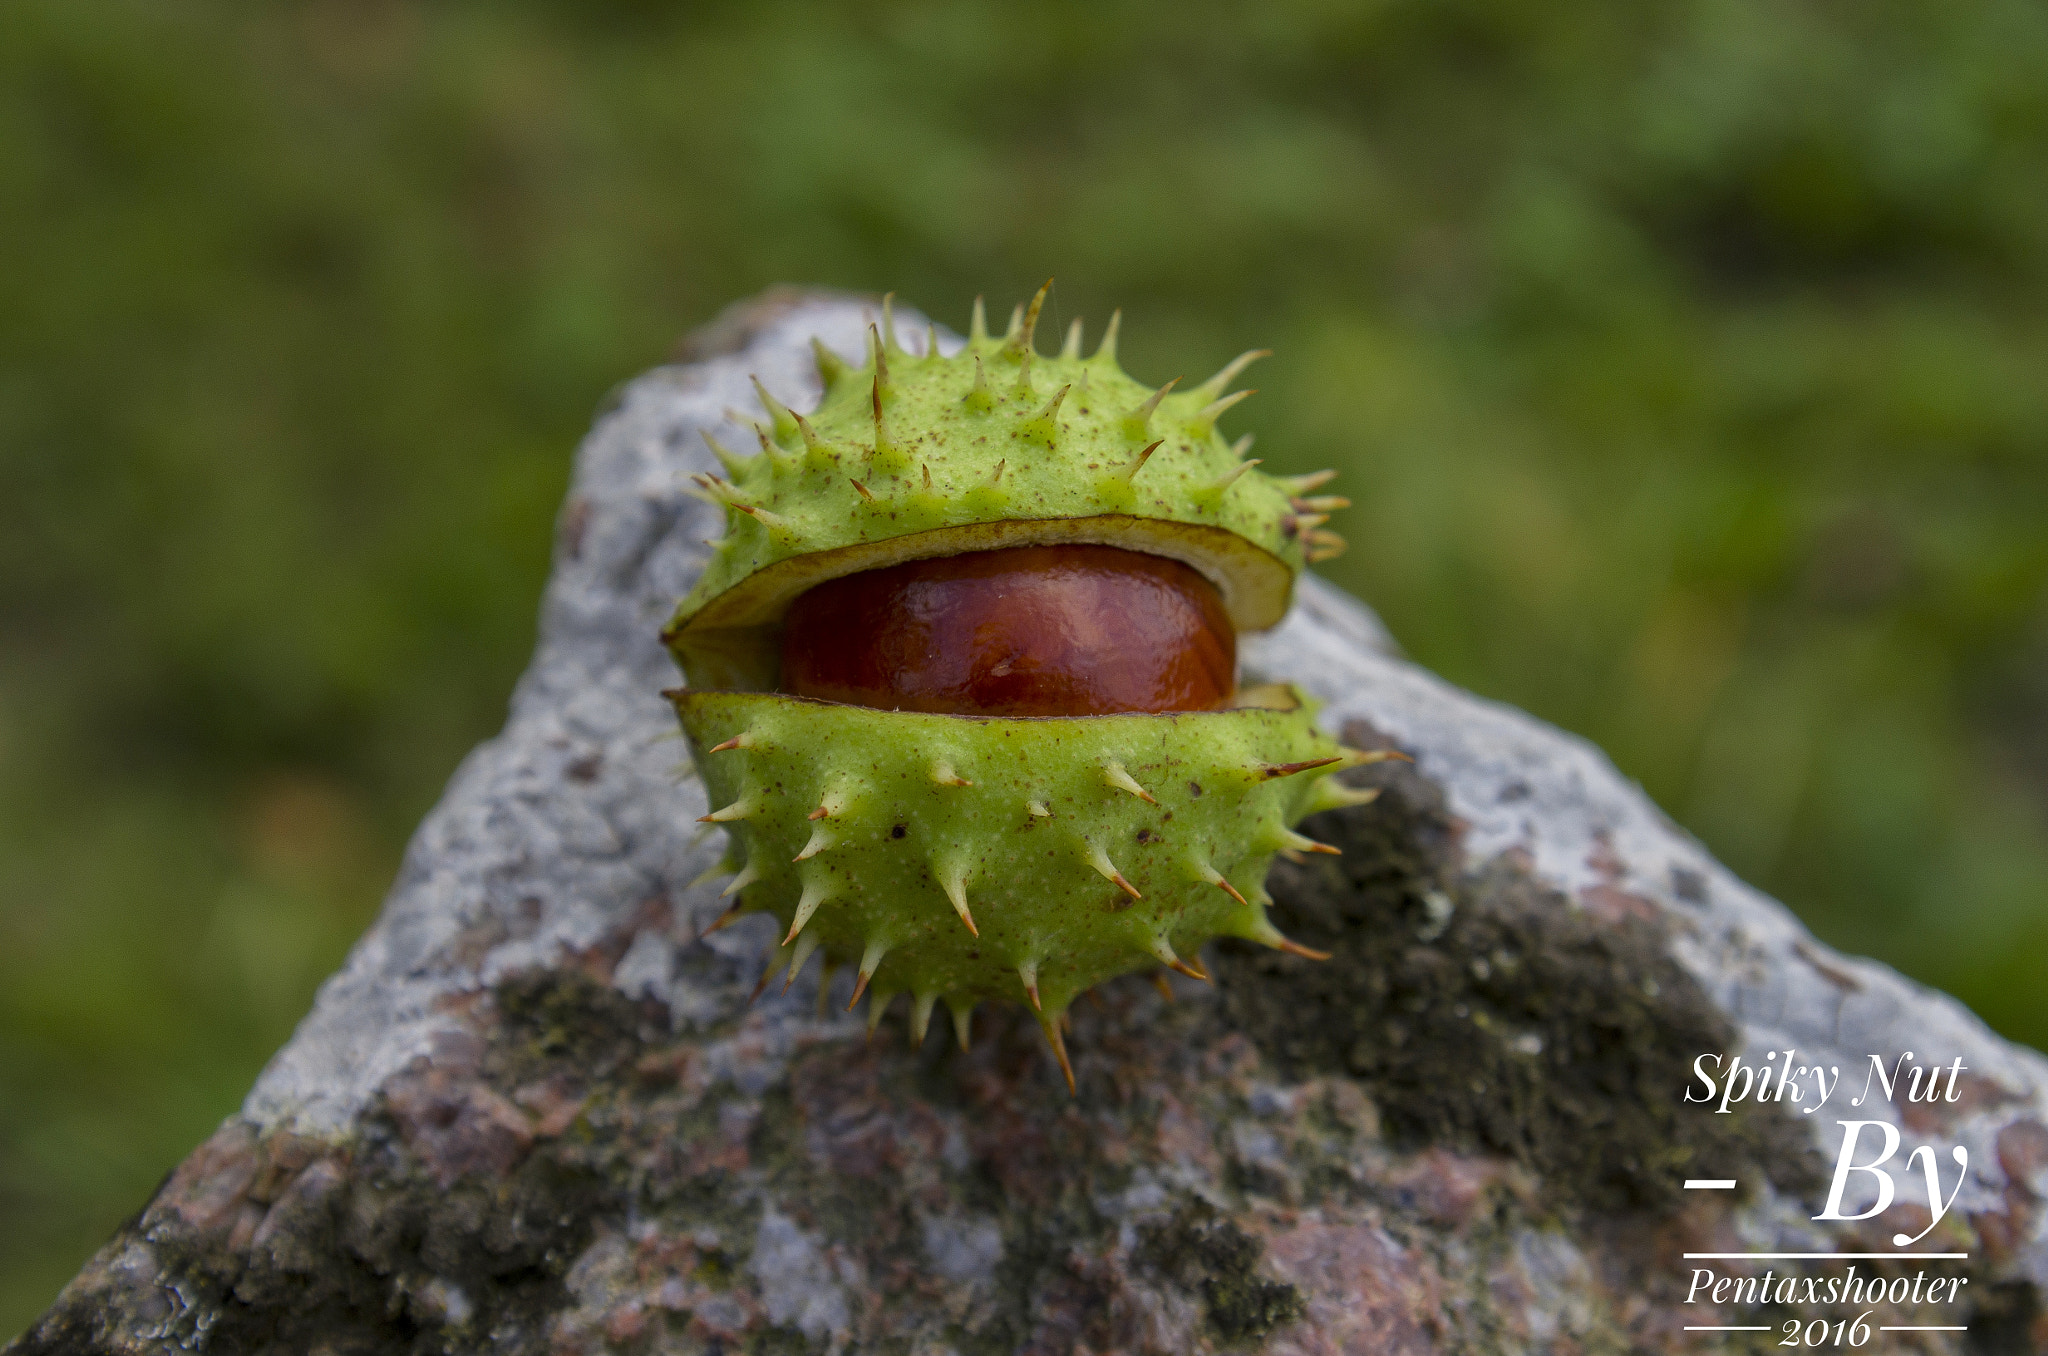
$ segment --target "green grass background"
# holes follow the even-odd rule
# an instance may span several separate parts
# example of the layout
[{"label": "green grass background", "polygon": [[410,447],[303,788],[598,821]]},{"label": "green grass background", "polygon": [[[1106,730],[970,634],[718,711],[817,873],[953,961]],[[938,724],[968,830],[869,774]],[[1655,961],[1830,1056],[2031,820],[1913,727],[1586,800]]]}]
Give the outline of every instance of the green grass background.
[{"label": "green grass background", "polygon": [[1956,992],[2008,1035],[2048,1045],[2048,9],[2030,0],[1790,0],[940,4],[655,3],[651,0],[17,0],[0,6],[0,1335],[18,1328],[239,1096],[377,907],[408,833],[466,749],[495,729],[525,654],[571,452],[602,394],[733,300],[778,280],[897,291],[958,327],[978,290],[1001,312],[1052,273],[1056,321],[1126,308],[1125,361],[1142,378],[1199,377],[1248,344],[1274,347],[1231,431],[1256,430],[1270,469],[1343,468],[1352,551],[1326,573],[1373,603],[1422,663],[1590,737],[1739,872],[1788,901],[1826,938]]}]

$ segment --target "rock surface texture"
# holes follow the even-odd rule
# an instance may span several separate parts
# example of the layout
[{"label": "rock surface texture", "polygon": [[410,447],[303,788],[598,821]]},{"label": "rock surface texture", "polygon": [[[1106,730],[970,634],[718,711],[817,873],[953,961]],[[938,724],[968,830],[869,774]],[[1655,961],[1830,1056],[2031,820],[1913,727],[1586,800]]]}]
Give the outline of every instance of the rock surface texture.
[{"label": "rock surface texture", "polygon": [[[1269,1353],[1757,1350],[1777,1345],[1785,1321],[1857,1314],[1799,1298],[1749,1309],[1685,1303],[1691,1253],[1881,1251],[1927,1222],[1922,1190],[1867,1223],[1815,1225],[1843,1116],[1891,1116],[1912,1145],[1966,1146],[1971,1170],[1952,1209],[1918,1247],[1969,1254],[1941,1265],[1969,1282],[1953,1306],[1877,1305],[1870,1324],[1967,1324],[1968,1332],[1884,1333],[1873,1351],[2020,1352],[2048,1349],[2048,1060],[2001,1042],[1952,1000],[1814,942],[1786,910],[1729,875],[1584,743],[1454,689],[1396,656],[1370,613],[1311,578],[1283,627],[1246,645],[1247,673],[1294,679],[1331,702],[1322,719],[1355,746],[1400,748],[1415,759],[1347,774],[1385,794],[1304,826],[1345,853],[1275,867],[1276,922],[1334,959],[1320,964],[1223,942],[1207,952],[1214,989],[1177,979],[1172,1003],[1139,977],[1113,982],[1074,1009],[1072,1100],[1028,1015],[983,1008],[969,1052],[941,1037],[910,1050],[900,1001],[870,1044],[843,975],[747,1004],[773,925],[757,916],[708,937],[718,883],[692,884],[720,852],[692,823],[706,809],[660,694],[677,676],[656,635],[703,562],[718,513],[684,493],[686,473],[711,467],[702,431],[741,441],[728,409],[756,411],[749,374],[801,408],[817,394],[809,338],[858,355],[869,309],[858,300],[787,292],[736,309],[669,366],[623,387],[582,448],[532,662],[501,735],[474,752],[417,835],[385,910],[246,1100],[9,1350],[15,1356],[100,1352]],[[1719,1115],[1680,1102],[1699,1054],[1787,1051],[1860,1079],[1872,1053],[1963,1061],[1958,1101],[1802,1116],[1790,1101]],[[1737,1192],[1683,1192],[1688,1176],[1739,1179]],[[1822,1276],[1839,1263],[1769,1262],[1779,1276]],[[1771,1325],[1767,1332],[1684,1333],[1702,1323]],[[1913,1266],[1878,1258],[1860,1274],[1911,1275]]]}]

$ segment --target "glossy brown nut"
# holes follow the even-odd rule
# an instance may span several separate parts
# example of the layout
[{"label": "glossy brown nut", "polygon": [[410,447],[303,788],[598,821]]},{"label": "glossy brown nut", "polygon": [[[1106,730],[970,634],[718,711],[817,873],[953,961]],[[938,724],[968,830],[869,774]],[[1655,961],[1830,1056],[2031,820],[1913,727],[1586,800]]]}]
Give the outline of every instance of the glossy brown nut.
[{"label": "glossy brown nut", "polygon": [[1011,548],[917,561],[827,581],[796,599],[783,632],[781,692],[883,709],[1006,716],[1063,716],[1214,709],[1234,692],[1235,635],[1216,588],[1191,567],[1169,559],[1107,546],[1071,545]]}]

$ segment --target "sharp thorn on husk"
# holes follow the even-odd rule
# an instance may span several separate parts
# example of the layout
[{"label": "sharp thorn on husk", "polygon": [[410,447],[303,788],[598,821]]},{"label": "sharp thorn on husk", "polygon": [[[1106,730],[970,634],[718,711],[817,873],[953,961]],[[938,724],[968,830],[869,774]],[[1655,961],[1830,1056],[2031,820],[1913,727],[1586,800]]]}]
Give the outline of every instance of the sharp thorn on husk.
[{"label": "sharp thorn on husk", "polygon": [[1347,767],[1359,767],[1387,761],[1398,761],[1413,764],[1415,760],[1407,753],[1393,749],[1362,750],[1344,747],[1343,751]]},{"label": "sharp thorn on husk", "polygon": [[1332,468],[1302,475],[1282,478],[1277,482],[1282,489],[1294,496],[1305,495],[1334,479],[1339,473]]},{"label": "sharp thorn on husk", "polygon": [[750,459],[740,457],[721,443],[706,429],[701,435],[704,441],[729,476],[737,479],[744,473]]},{"label": "sharp thorn on husk", "polygon": [[814,880],[806,883],[800,897],[789,931],[783,942],[785,946],[797,937],[820,906],[826,899],[830,891],[830,884],[824,881]]},{"label": "sharp thorn on husk", "polygon": [[[750,374],[749,379],[756,391],[757,397],[770,417],[772,428],[778,442],[787,432],[795,431],[795,420],[792,410],[769,392],[757,375]],[[768,430],[760,430],[757,425],[757,431],[762,432],[765,444]]]},{"label": "sharp thorn on husk", "polygon": [[986,410],[994,405],[994,396],[987,379],[985,368],[979,352],[973,353],[974,375],[973,385],[963,399],[963,403],[973,409]]},{"label": "sharp thorn on husk", "polygon": [[1264,777],[1270,779],[1282,778],[1345,761],[1342,755],[1319,759],[1301,761],[1283,764],[1261,764],[1255,765],[1257,771]]},{"label": "sharp thorn on husk", "polygon": [[880,393],[890,385],[890,377],[887,360],[887,354],[878,328],[872,322],[869,326],[870,356],[874,369],[874,387],[878,404],[878,415]]},{"label": "sharp thorn on husk", "polygon": [[882,306],[881,336],[887,351],[901,352],[908,356],[908,351],[901,346],[895,331],[893,312],[893,292],[883,294]]},{"label": "sharp thorn on husk", "polygon": [[1092,843],[1087,843],[1088,863],[1101,875],[1115,883],[1134,900],[1143,898],[1142,894],[1127,880],[1113,862],[1100,847]]},{"label": "sharp thorn on husk", "polygon": [[832,835],[827,827],[822,824],[814,828],[805,845],[791,861],[800,862],[810,859],[831,846],[833,841]]},{"label": "sharp thorn on husk", "polygon": [[1073,1071],[1060,1027],[1057,1020],[1041,1020],[1041,1026],[1054,1052],[1071,1098],[1076,1092],[1076,1085]]},{"label": "sharp thorn on husk", "polygon": [[1116,359],[1116,351],[1122,312],[1118,309],[1113,311],[1102,338],[1094,355],[1094,360],[1100,362],[1114,363]]},{"label": "sharp thorn on husk", "polygon": [[870,942],[863,956],[854,992],[847,1006],[847,1010],[851,1011],[867,988],[875,971],[888,951],[888,946],[878,939]]},{"label": "sharp thorn on husk", "polygon": [[1127,416],[1125,422],[1128,430],[1142,437],[1148,428],[1151,416],[1181,378],[1172,378],[1156,390]]},{"label": "sharp thorn on husk", "polygon": [[1232,360],[1210,378],[1194,389],[1194,393],[1210,400],[1224,391],[1229,382],[1253,362],[1271,355],[1271,350],[1265,349],[1248,350]]},{"label": "sharp thorn on husk", "polygon": [[979,932],[971,913],[965,886],[967,873],[957,865],[934,868],[934,874],[962,922],[973,936],[979,937]]},{"label": "sharp thorn on husk", "polygon": [[1236,900],[1241,907],[1247,903],[1245,898],[1222,873],[1207,863],[1202,863],[1203,878],[1209,883],[1218,886]]},{"label": "sharp thorn on husk", "polygon": [[814,452],[822,449],[824,445],[806,418],[802,415],[791,411],[792,417],[796,424],[800,435],[807,449]]},{"label": "sharp thorn on husk", "polygon": [[1207,493],[1218,496],[1225,492],[1243,476],[1255,467],[1262,464],[1260,459],[1250,459],[1240,463],[1207,487]]},{"label": "sharp thorn on husk", "polygon": [[1053,281],[1050,277],[1032,298],[1027,309],[1021,317],[1009,341],[1009,349],[1020,354],[1029,354],[1033,349],[1036,326]]},{"label": "sharp thorn on husk", "polygon": [[1161,964],[1178,973],[1203,982],[1210,982],[1210,977],[1204,969],[1179,957],[1165,938],[1161,936],[1154,938],[1151,953]]},{"label": "sharp thorn on husk", "polygon": [[1157,805],[1158,801],[1139,783],[1132,777],[1120,761],[1112,760],[1103,765],[1104,780],[1110,787],[1128,792],[1153,805]]},{"label": "sharp thorn on husk", "polygon": [[817,934],[806,934],[798,942],[781,991],[786,994],[819,944]]},{"label": "sharp thorn on husk", "polygon": [[1124,471],[1123,476],[1126,481],[1134,480],[1137,473],[1142,470],[1152,456],[1162,444],[1164,439],[1154,441],[1142,449]]},{"label": "sharp thorn on husk", "polygon": [[846,362],[824,344],[821,339],[814,336],[811,343],[821,383],[829,390],[850,370]]},{"label": "sharp thorn on husk", "polygon": [[1329,855],[1341,855],[1342,850],[1335,846],[1312,839],[1293,831],[1289,830],[1283,832],[1283,841],[1288,848],[1296,851]]}]

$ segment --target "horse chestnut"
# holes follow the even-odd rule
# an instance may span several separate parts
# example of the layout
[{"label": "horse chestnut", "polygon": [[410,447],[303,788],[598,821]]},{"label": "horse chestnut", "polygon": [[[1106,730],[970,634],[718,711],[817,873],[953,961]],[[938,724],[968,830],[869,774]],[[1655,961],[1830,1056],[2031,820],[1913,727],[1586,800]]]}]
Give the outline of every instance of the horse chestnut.
[{"label": "horse chestnut", "polygon": [[793,603],[783,633],[780,690],[794,695],[882,709],[1005,716],[1079,716],[1111,713],[1214,710],[1235,692],[1235,634],[1215,586],[1182,562],[1102,545],[1018,547],[917,561],[843,577],[812,588]]},{"label": "horse chestnut", "polygon": [[1263,877],[1274,852],[1331,851],[1292,830],[1307,813],[1366,800],[1327,775],[1365,760],[1315,727],[1312,703],[1291,687],[1235,688],[1236,634],[1279,622],[1301,566],[1342,549],[1323,525],[1343,500],[1310,495],[1330,474],[1274,479],[1216,432],[1216,419],[1245,395],[1224,390],[1252,353],[1188,392],[1139,386],[1115,364],[1116,318],[1094,356],[1082,357],[1078,320],[1057,358],[1034,350],[1043,288],[999,341],[988,337],[978,302],[967,344],[948,356],[933,331],[915,354],[897,341],[887,301],[860,369],[817,346],[824,397],[807,417],[761,390],[760,454],[742,458],[707,437],[727,474],[698,476],[700,495],[723,509],[726,532],[664,635],[689,683],[670,695],[714,806],[703,819],[727,830],[728,914],[771,913],[781,933],[762,983],[786,967],[785,989],[817,952],[832,966],[857,966],[852,1005],[870,993],[870,1029],[898,992],[911,995],[911,1037],[922,1042],[934,1004],[946,1003],[963,1046],[978,1002],[1023,1000],[1034,1009],[1072,1089],[1060,1017],[1078,992],[1120,973],[1164,967],[1206,979],[1193,954],[1212,936],[1233,935],[1306,955],[1266,919]]}]

